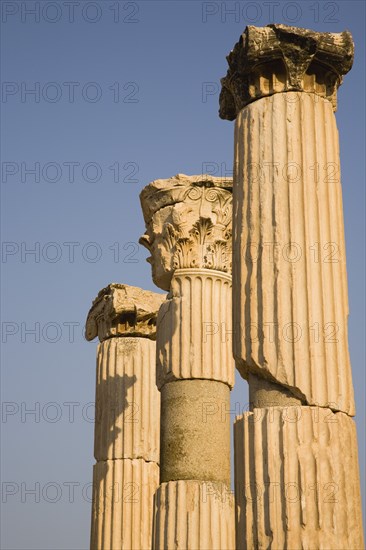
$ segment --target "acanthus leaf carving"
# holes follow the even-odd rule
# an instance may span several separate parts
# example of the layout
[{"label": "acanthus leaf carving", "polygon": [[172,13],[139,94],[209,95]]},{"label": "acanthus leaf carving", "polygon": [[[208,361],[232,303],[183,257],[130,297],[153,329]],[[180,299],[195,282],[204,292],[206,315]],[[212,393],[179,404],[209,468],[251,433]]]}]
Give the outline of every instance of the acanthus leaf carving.
[{"label": "acanthus leaf carving", "polygon": [[220,271],[229,272],[231,271],[231,250],[228,246],[228,242],[223,240],[218,240],[213,243],[208,244],[206,254],[204,257],[204,265],[203,267]]},{"label": "acanthus leaf carving", "polygon": [[[146,187],[141,195],[141,199],[145,214],[146,233],[139,241],[149,249],[151,256],[148,260],[152,264],[154,282],[165,290],[169,290],[171,278],[176,269],[194,268],[213,269],[230,273],[231,265],[232,183],[223,178],[206,177],[202,180],[195,176],[184,176],[180,175],[170,180],[157,180],[157,199],[153,193],[155,182]],[[164,194],[162,182],[167,182]],[[160,203],[161,207],[151,207]]]}]

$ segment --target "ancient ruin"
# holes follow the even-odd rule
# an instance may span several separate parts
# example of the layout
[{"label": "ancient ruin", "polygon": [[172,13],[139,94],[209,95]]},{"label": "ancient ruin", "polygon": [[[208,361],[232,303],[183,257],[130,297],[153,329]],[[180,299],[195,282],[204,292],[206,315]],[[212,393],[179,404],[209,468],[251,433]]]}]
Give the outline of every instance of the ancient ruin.
[{"label": "ancient ruin", "polygon": [[[353,42],[350,33],[322,33],[281,25],[247,27],[228,57],[229,70],[221,85],[220,118],[235,120],[234,180],[206,175],[189,176],[182,174],[148,184],[140,196],[146,230],[139,242],[149,250],[153,282],[167,294],[158,294],[122,284],[111,284],[97,295],[88,316],[85,335],[89,341],[98,336],[94,473],[91,542],[92,550],[174,550],[294,549],[361,550],[363,541],[354,400],[347,331],[348,301],[338,136],[335,117],[338,87],[353,63]],[[234,429],[235,503],[230,474],[230,392],[234,384],[235,368],[249,383],[250,411],[236,418]]]},{"label": "ancient ruin", "polygon": [[237,369],[249,384],[252,411],[235,420],[236,547],[245,549],[260,548],[293,549],[301,548],[354,549],[363,548],[363,541],[356,433],[352,417],[355,413],[347,331],[348,303],[338,135],[334,113],[337,102],[337,88],[353,63],[353,43],[350,33],[322,33],[281,25],[270,25],[264,28],[248,27],[228,57],[229,70],[222,82],[220,117],[235,121],[233,205],[233,310],[234,328],[233,351]]},{"label": "ancient ruin", "polygon": [[151,547],[153,500],[154,494],[159,485],[160,407],[160,396],[155,383],[155,347],[157,310],[165,298],[164,294],[158,294],[122,284],[112,284],[99,292],[88,315],[86,326],[86,339],[91,340],[98,336],[100,341],[97,354],[95,439],[94,448],[95,464],[93,474],[93,495],[91,537],[91,549],[139,549]]},{"label": "ancient ruin", "polygon": [[155,549],[178,548],[235,548],[234,507],[230,484],[230,392],[234,382],[234,364],[229,340],[222,340],[219,334],[212,334],[211,326],[221,323],[231,331],[231,254],[232,182],[225,179],[206,176],[186,176],[181,174],[172,179],[154,181],[140,193],[147,233],[140,240],[150,251],[154,282],[169,293],[167,300],[160,308],[157,321],[157,384],[161,394],[161,428],[160,485],[155,498],[153,544]]}]

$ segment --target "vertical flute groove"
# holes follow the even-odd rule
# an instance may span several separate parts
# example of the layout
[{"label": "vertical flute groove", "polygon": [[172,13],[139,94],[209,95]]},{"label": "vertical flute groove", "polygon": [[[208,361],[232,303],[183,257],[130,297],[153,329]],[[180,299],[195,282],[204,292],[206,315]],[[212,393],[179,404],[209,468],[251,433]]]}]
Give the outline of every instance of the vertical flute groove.
[{"label": "vertical flute groove", "polygon": [[[329,182],[329,167],[337,166],[337,133],[331,105],[328,101],[305,92],[291,92],[261,99],[248,105],[237,115],[236,138],[240,149],[235,167],[234,202],[238,214],[234,218],[234,288],[241,288],[245,294],[245,304],[239,299],[234,301],[234,355],[240,372],[246,377],[251,372],[288,387],[308,405],[320,405],[354,415],[355,411],[347,338],[347,310],[344,299],[347,294],[343,257],[339,258],[339,252],[343,255],[343,216],[340,207],[340,184]],[[259,248],[258,256],[253,259],[253,251],[247,249],[254,243]],[[334,245],[338,252],[337,261],[328,261],[334,254]],[[305,139],[310,130],[316,139]],[[236,259],[239,254],[243,257],[236,267]],[[254,173],[255,166],[260,175]],[[248,248],[241,250],[243,244]]]},{"label": "vertical flute groove", "polygon": [[357,449],[355,422],[347,415],[341,412],[333,413],[330,409],[311,407],[272,407],[259,409],[236,418],[234,429],[236,516],[253,522],[252,529],[242,521],[237,521],[237,548],[249,550],[258,547],[259,542],[263,548],[281,548],[288,550],[295,548],[346,548],[357,550],[363,547],[363,540],[357,451],[350,453],[348,449]]},{"label": "vertical flute groove", "polygon": [[235,550],[235,533],[232,522],[234,504],[232,494],[224,485],[207,482],[203,482],[195,480],[179,480],[161,484],[155,495],[154,531],[153,550],[168,550],[176,548],[183,550]]},{"label": "vertical flute groove", "polygon": [[95,444],[95,457],[97,461],[93,471],[93,492],[91,546],[91,550],[138,550],[151,548],[152,532],[153,495],[159,484],[160,406],[160,395],[155,384],[155,342],[146,338],[113,337],[105,340],[98,346],[96,397]]},{"label": "vertical flute groove", "polygon": [[[172,282],[172,298],[162,305],[158,315],[157,328],[157,384],[160,389],[165,382],[183,379],[199,379],[216,380],[228,384],[231,388],[234,383],[234,363],[232,357],[232,341],[230,337],[226,338],[226,331],[230,336],[232,322],[231,315],[227,315],[231,308],[231,277],[226,274],[212,270],[187,270],[176,270]],[[228,304],[227,308],[219,308],[220,303]],[[181,320],[178,324],[177,319]]]},{"label": "vertical flute groove", "polygon": [[98,347],[96,401],[98,408],[95,425],[95,459],[100,460],[105,460],[117,458],[142,458],[159,463],[159,442],[160,438],[158,422],[160,405],[160,395],[156,387],[153,374],[155,370],[155,342],[146,338],[134,338],[116,337],[104,341]]}]

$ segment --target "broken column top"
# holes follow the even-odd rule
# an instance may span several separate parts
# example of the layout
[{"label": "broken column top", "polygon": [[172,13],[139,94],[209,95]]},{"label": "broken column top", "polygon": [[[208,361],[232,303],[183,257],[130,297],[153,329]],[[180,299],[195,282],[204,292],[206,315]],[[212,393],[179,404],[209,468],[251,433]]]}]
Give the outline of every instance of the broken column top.
[{"label": "broken column top", "polygon": [[155,285],[165,290],[169,290],[172,276],[176,269],[213,269],[230,273],[231,264],[232,179],[204,174],[189,176],[182,173],[170,178],[155,180],[142,190],[140,197],[147,232],[140,238],[140,243],[150,251],[151,255],[147,260],[152,266],[152,274]]},{"label": "broken column top", "polygon": [[[202,193],[198,189],[207,188],[214,188],[226,190],[231,193],[232,191],[232,178],[222,177],[215,177],[208,174],[194,175],[179,174],[167,179],[157,179],[148,184],[140,193],[140,199],[145,223],[149,223],[154,213],[167,206],[182,202],[186,199],[197,199],[202,198]],[[212,193],[212,198],[211,203],[215,199]]]},{"label": "broken column top", "polygon": [[227,58],[229,67],[226,77],[221,79],[222,88],[220,96],[220,118],[234,120],[241,109],[251,102],[275,93],[291,91],[302,91],[316,94],[331,101],[335,111],[337,104],[337,89],[341,83],[344,75],[351,69],[354,55],[354,46],[351,33],[347,31],[340,33],[315,32],[311,30],[279,24],[272,24],[265,27],[247,26]]},{"label": "broken column top", "polygon": [[85,335],[86,339],[90,341],[98,336],[100,341],[104,340],[111,337],[119,336],[156,338],[156,319],[159,308],[165,299],[166,295],[144,290],[137,287],[122,284],[112,283],[100,291],[93,303],[87,317]]}]

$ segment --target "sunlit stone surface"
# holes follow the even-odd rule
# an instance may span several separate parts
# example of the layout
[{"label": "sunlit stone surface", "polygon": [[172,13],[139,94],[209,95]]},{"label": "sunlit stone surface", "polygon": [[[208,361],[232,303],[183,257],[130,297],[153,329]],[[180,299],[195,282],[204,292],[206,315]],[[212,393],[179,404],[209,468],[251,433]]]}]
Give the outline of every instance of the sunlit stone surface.
[{"label": "sunlit stone surface", "polygon": [[96,550],[139,550],[152,547],[153,500],[154,494],[159,485],[160,427],[160,394],[155,384],[156,330],[157,309],[166,296],[126,285],[111,284],[99,293],[89,313],[86,325],[86,337],[90,340],[98,336],[100,341],[97,354],[96,403],[94,455],[97,461],[93,471],[93,493],[91,539],[91,549]]},{"label": "sunlit stone surface", "polygon": [[[363,548],[356,434],[352,417],[355,411],[347,332],[348,299],[338,136],[335,117],[337,89],[353,63],[353,42],[350,33],[322,33],[281,25],[270,25],[262,28],[247,27],[228,57],[229,70],[222,82],[220,101],[220,118],[235,120],[233,206],[233,348],[237,369],[249,382],[252,412],[236,421],[235,435],[236,546],[249,550],[256,548],[267,549],[324,548],[334,550]],[[297,491],[297,500],[289,502],[287,496],[290,485]],[[288,410],[298,409],[299,417],[287,418]],[[277,489],[276,498],[270,491]]]},{"label": "sunlit stone surface", "polygon": [[[222,550],[235,548],[234,508],[230,485],[230,391],[234,382],[234,363],[231,351],[231,259],[232,181],[224,178],[215,178],[206,175],[190,176],[180,174],[172,178],[153,182],[141,192],[141,200],[147,231],[140,241],[150,250],[153,279],[158,286],[169,292],[166,302],[160,307],[157,323],[157,383],[161,393],[161,429],[160,486],[155,496],[153,542],[153,548],[159,549]],[[207,484],[215,484],[214,494],[207,495]]]}]

